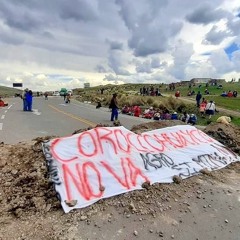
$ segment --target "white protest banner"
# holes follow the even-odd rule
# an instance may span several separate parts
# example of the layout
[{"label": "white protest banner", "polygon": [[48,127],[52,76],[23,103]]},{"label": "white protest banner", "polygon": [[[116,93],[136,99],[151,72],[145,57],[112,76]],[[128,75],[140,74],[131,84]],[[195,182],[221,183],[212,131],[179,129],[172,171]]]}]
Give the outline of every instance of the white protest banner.
[{"label": "white protest banner", "polygon": [[[80,208],[88,206],[103,198],[107,198],[115,195],[142,188],[142,184],[146,182],[152,184],[157,182],[164,183],[171,183],[174,175],[186,178],[198,174],[201,169],[216,170],[224,167],[232,162],[239,161],[240,157],[220,143],[194,127],[186,125],[180,125],[146,132],[140,135],[134,133],[122,127],[100,127],[78,134],[68,137],[59,138],[43,143],[43,149],[47,162],[50,177],[60,198],[63,209],[66,213],[75,208]],[[70,201],[75,202],[72,207],[68,205]]]}]

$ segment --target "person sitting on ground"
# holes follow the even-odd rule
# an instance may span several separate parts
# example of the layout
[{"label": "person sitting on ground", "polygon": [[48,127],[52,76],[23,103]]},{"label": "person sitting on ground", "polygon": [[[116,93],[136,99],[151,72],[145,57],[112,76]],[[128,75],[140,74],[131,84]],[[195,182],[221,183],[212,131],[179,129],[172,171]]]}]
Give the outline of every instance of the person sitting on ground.
[{"label": "person sitting on ground", "polygon": [[129,113],[130,109],[127,105],[124,105],[124,106],[121,111],[123,113],[121,114],[125,114]]},{"label": "person sitting on ground", "polygon": [[231,90],[230,89],[227,95],[227,97],[233,97],[233,94]]},{"label": "person sitting on ground", "polygon": [[180,119],[182,121],[186,123],[188,122],[190,116],[189,115],[187,112],[184,112]]},{"label": "person sitting on ground", "polygon": [[1,97],[0,98],[0,107],[4,107],[5,105],[5,104]]},{"label": "person sitting on ground", "polygon": [[171,114],[171,120],[178,120],[178,116],[177,112],[175,112]]},{"label": "person sitting on ground", "polygon": [[232,119],[232,116],[227,117],[229,116],[223,116],[219,117],[216,121],[218,123],[222,123],[228,125],[229,125]]},{"label": "person sitting on ground", "polygon": [[139,117],[141,113],[141,110],[139,106],[138,105],[134,107],[134,115],[135,117]]},{"label": "person sitting on ground", "polygon": [[98,109],[102,107],[101,102],[99,100],[97,103],[96,109]]},{"label": "person sitting on ground", "polygon": [[161,119],[164,120],[171,120],[171,115],[168,109],[164,109],[166,110],[163,110],[163,112],[161,116]]},{"label": "person sitting on ground", "polygon": [[197,118],[195,114],[191,114],[187,122],[188,124],[195,125],[197,121]]},{"label": "person sitting on ground", "polygon": [[180,97],[180,91],[178,89],[175,94],[175,97],[178,98]]},{"label": "person sitting on ground", "polygon": [[209,89],[205,89],[204,93],[205,91],[205,94],[209,95],[211,93],[207,90]]},{"label": "person sitting on ground", "polygon": [[209,119],[211,119],[212,115],[214,115],[215,111],[216,111],[216,107],[214,102],[211,100],[208,104],[207,102],[206,109],[205,110],[207,115],[209,115]]},{"label": "person sitting on ground", "polygon": [[233,97],[237,97],[238,94],[236,90],[234,90],[233,93]]},{"label": "person sitting on ground", "polygon": [[222,97],[226,97],[227,95],[226,91],[223,91],[221,95]]},{"label": "person sitting on ground", "polygon": [[145,110],[143,116],[143,118],[151,119],[153,116],[155,112],[154,113],[153,107],[149,107],[151,108]]},{"label": "person sitting on ground", "polygon": [[155,120],[160,120],[160,118],[161,114],[159,110],[157,110],[154,115],[153,118]]}]

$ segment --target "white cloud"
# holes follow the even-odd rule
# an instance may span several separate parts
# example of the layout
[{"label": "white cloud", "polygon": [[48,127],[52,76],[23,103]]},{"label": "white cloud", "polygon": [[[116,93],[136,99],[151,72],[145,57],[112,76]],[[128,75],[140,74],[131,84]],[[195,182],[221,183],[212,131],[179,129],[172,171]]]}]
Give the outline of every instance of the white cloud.
[{"label": "white cloud", "polygon": [[182,80],[187,80],[192,77],[221,77],[233,75],[240,75],[239,51],[235,51],[230,59],[223,50],[234,42],[240,45],[240,20],[239,16],[240,4],[238,0],[183,0],[141,0],[137,1],[119,0],[112,1],[106,0],[68,0],[50,0],[32,1],[2,0],[0,12],[0,84],[11,86],[13,81],[23,81],[26,86],[35,90],[55,90],[62,86],[70,88],[82,87],[84,82],[89,82],[93,85],[110,83],[131,82],[168,82]]}]

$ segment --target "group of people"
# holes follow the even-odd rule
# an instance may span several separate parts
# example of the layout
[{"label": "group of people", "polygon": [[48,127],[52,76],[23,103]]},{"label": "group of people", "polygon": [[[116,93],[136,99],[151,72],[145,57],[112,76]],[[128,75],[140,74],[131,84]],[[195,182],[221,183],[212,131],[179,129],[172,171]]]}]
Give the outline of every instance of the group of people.
[{"label": "group of people", "polygon": [[136,117],[140,117],[140,115],[144,118],[148,119],[159,120],[180,120],[188,124],[190,124],[195,125],[197,122],[197,116],[194,114],[189,114],[185,112],[181,115],[180,116],[177,112],[169,113],[171,112],[167,109],[163,109],[163,110],[158,109],[154,110],[153,106],[149,108],[144,110],[142,114],[141,113],[141,108],[138,106],[134,106],[130,107],[125,105],[122,109],[122,114],[124,114],[131,115]]},{"label": "group of people", "polygon": [[228,98],[235,97],[236,98],[238,94],[239,93],[235,90],[233,91],[229,90],[228,93],[225,91],[222,92],[221,96],[224,97],[230,97]]},{"label": "group of people", "polygon": [[23,111],[32,111],[32,107],[33,95],[32,91],[27,88],[24,91],[23,96],[22,94],[23,106]]},{"label": "group of people", "polygon": [[209,119],[211,119],[211,117],[216,113],[214,112],[218,112],[216,108],[215,102],[211,100],[212,101],[206,102],[208,101],[203,98],[203,100],[200,104],[199,109],[201,115],[203,118],[205,114],[209,116]]},{"label": "group of people", "polygon": [[[205,114],[209,116],[209,120],[215,113],[216,112],[217,112],[216,106],[214,101],[212,99],[209,103],[205,98],[202,98],[202,94],[201,94],[199,90],[196,96],[196,104],[199,109],[199,111],[202,117],[204,117],[204,113]],[[201,100],[202,99],[202,102]]]},{"label": "group of people", "polygon": [[161,94],[159,88],[154,88],[153,86],[147,87],[143,86],[143,88],[140,88],[140,95],[145,96],[161,96]]},{"label": "group of people", "polygon": [[[144,118],[156,120],[180,120],[188,124],[190,124],[195,125],[197,121],[197,116],[194,114],[187,114],[185,111],[180,117],[177,112],[169,113],[171,112],[167,109],[162,109],[164,110],[156,109],[155,111],[153,107],[149,107],[148,109],[145,109],[143,113],[141,113],[141,109],[138,105],[130,107],[125,105],[122,109],[120,113],[125,114],[133,116],[138,117],[142,116]],[[109,107],[111,110],[111,121],[115,121],[118,120],[118,110],[119,110],[117,98],[117,94],[115,93],[114,93],[111,99]],[[98,103],[96,107],[96,108],[100,108],[102,106]]]}]

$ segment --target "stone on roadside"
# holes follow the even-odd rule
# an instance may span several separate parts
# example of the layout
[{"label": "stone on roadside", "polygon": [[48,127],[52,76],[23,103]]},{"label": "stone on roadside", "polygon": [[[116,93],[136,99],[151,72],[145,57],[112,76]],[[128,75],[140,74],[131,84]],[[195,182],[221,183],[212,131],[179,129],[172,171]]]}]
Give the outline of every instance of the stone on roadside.
[{"label": "stone on roadside", "polygon": [[77,200],[68,200],[70,201],[66,200],[65,201],[66,205],[70,206],[68,207],[73,207],[77,204]]},{"label": "stone on roadside", "polygon": [[172,178],[174,183],[180,184],[182,182],[182,178],[176,175],[174,175],[173,178]]}]

